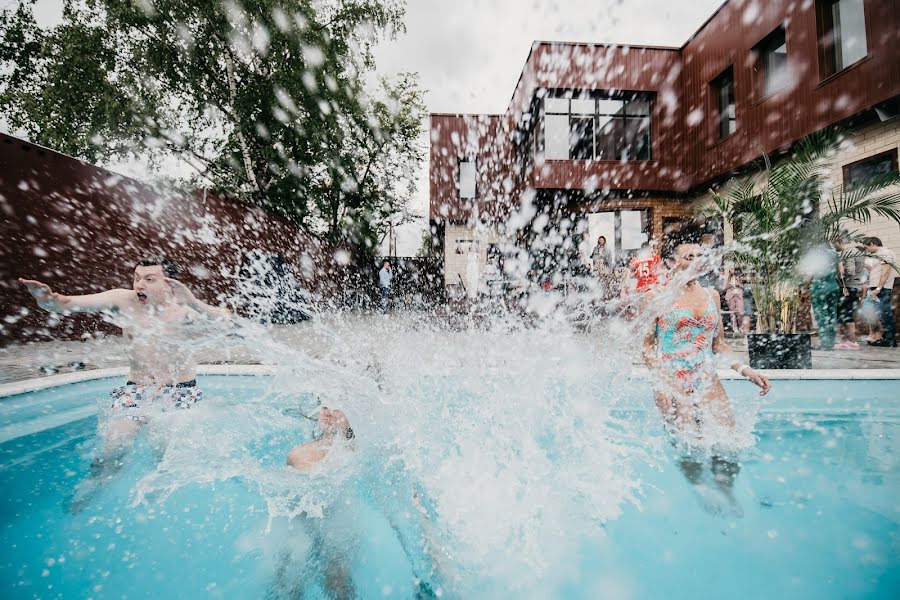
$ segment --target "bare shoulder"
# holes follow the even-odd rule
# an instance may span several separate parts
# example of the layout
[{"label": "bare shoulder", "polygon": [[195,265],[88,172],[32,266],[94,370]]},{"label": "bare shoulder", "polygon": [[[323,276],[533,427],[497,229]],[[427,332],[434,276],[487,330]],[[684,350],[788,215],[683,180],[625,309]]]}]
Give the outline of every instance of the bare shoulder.
[{"label": "bare shoulder", "polygon": [[711,296],[715,302],[717,306],[721,306],[721,296],[718,290],[714,288],[706,288]]},{"label": "bare shoulder", "polygon": [[288,455],[287,460],[287,465],[301,471],[309,471],[322,459],[322,453],[315,443],[306,443],[298,446],[292,449]]}]

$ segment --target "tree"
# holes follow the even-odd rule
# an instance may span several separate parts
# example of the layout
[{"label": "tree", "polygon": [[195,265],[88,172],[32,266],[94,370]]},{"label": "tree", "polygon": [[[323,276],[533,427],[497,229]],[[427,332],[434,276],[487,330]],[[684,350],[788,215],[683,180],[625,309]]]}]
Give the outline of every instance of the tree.
[{"label": "tree", "polygon": [[822,242],[833,242],[848,227],[869,222],[873,215],[879,215],[900,224],[900,173],[891,173],[876,177],[851,190],[838,186],[829,189],[827,176],[829,160],[843,137],[839,129],[827,129],[803,138],[789,156],[773,166],[766,157],[764,169],[759,177],[750,178],[720,194],[714,191],[712,204],[701,209],[703,216],[727,219],[734,227],[735,243],[729,254],[734,261],[757,274],[753,292],[759,316],[758,328],[761,333],[794,333],[800,302],[799,292],[804,276],[798,268],[803,257]]},{"label": "tree", "polygon": [[372,47],[378,40],[402,30],[403,6],[401,0],[244,0],[243,5],[230,0],[66,0],[62,25],[45,31],[36,26],[30,0],[0,13],[0,104],[12,128],[24,130],[32,140],[89,161],[103,161],[129,155],[157,157],[170,153],[192,166],[197,182],[278,213],[333,242],[352,242],[372,249],[383,221],[401,209],[409,195],[401,193],[425,154],[414,144],[425,112],[414,75],[402,75],[397,82],[382,81],[376,98],[366,96],[364,76],[373,69]]}]

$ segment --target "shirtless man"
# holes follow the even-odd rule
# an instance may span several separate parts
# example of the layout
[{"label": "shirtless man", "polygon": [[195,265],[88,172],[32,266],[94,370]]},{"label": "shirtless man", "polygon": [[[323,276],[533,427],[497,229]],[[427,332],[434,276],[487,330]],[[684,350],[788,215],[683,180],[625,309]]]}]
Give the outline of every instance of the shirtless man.
[{"label": "shirtless man", "polygon": [[160,408],[189,408],[204,396],[196,384],[196,367],[188,341],[197,334],[187,326],[201,319],[221,319],[229,316],[229,311],[200,302],[185,285],[178,281],[178,266],[165,257],[142,259],[135,268],[132,289],[114,289],[88,295],[68,296],[52,291],[48,285],[34,280],[19,279],[37,301],[38,306],[47,311],[64,314],[79,312],[88,313],[103,313],[122,329],[124,338],[128,341],[129,374],[127,383],[111,392],[112,412],[106,439],[107,453],[126,444],[147,419],[147,412],[151,405]]}]

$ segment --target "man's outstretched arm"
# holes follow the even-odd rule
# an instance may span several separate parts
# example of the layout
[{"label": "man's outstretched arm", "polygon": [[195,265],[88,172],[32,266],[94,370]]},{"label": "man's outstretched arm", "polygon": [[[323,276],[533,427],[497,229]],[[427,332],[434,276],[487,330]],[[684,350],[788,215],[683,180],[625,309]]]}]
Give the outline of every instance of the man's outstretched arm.
[{"label": "man's outstretched arm", "polygon": [[50,312],[100,312],[106,310],[118,310],[130,299],[134,292],[126,289],[114,289],[94,294],[72,296],[68,296],[52,291],[48,285],[38,281],[19,278],[19,282],[23,284],[35,299],[39,307]]}]

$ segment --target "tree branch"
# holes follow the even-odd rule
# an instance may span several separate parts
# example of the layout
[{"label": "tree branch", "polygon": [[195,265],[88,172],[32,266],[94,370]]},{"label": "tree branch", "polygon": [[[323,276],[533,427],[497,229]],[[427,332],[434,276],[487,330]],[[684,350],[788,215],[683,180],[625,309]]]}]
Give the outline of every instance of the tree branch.
[{"label": "tree branch", "polygon": [[[247,177],[251,185],[254,192],[259,192],[259,187],[253,169],[252,161],[247,142],[242,130],[240,122],[235,117],[235,128]],[[233,59],[229,50],[226,46],[225,51],[226,71],[229,89],[229,97],[232,111],[237,117],[235,107],[237,92]]]}]

